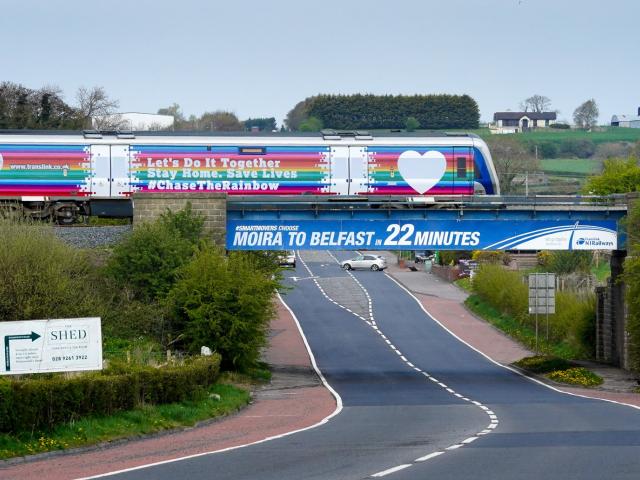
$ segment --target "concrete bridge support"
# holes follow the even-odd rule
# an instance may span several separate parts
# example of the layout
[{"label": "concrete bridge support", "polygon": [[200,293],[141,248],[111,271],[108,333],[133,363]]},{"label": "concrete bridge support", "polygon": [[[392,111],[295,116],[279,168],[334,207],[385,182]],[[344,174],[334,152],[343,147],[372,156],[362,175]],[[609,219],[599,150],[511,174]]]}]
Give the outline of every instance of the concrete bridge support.
[{"label": "concrete bridge support", "polygon": [[596,360],[608,363],[628,369],[628,336],[626,330],[627,311],[625,299],[625,286],[620,277],[623,272],[623,267],[627,252],[623,250],[614,250],[611,257],[611,277],[607,280],[607,285],[596,289]]}]

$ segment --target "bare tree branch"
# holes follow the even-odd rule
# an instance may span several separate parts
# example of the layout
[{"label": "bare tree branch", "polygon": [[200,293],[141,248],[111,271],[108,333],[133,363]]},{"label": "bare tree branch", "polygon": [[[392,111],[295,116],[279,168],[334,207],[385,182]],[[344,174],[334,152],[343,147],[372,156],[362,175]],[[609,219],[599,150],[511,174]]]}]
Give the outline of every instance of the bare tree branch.
[{"label": "bare tree branch", "polygon": [[76,96],[78,106],[77,108],[82,119],[85,128],[91,128],[93,120],[99,117],[104,120],[96,120],[97,123],[105,122],[105,124],[109,122],[106,118],[114,114],[119,105],[119,101],[110,99],[103,88],[98,86],[89,88],[83,86],[78,89]]}]

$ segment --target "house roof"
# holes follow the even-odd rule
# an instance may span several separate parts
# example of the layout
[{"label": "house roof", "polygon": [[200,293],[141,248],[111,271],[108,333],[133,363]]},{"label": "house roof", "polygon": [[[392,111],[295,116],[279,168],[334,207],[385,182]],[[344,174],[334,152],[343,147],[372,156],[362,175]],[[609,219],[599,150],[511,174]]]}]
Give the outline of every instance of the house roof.
[{"label": "house roof", "polygon": [[494,112],[494,121],[503,120],[520,120],[522,117],[526,117],[532,120],[556,120],[557,116],[556,112]]}]

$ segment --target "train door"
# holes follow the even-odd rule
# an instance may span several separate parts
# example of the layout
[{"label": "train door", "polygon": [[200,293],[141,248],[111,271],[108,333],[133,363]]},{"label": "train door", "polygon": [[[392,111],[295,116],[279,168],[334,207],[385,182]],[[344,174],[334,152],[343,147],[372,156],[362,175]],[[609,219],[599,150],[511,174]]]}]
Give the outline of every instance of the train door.
[{"label": "train door", "polygon": [[331,147],[331,193],[335,193],[341,195],[354,195],[367,192],[368,184],[368,160],[366,147],[354,147],[338,146],[336,147]]},{"label": "train door", "polygon": [[91,145],[91,167],[92,175],[91,188],[92,196],[101,197],[109,197],[111,188],[111,173],[110,150],[110,145]]},{"label": "train door", "polygon": [[349,195],[349,190],[350,179],[349,174],[349,147],[338,146],[336,147],[331,147],[331,193],[342,195]]},{"label": "train door", "polygon": [[111,145],[111,184],[110,197],[122,197],[127,196],[131,192],[130,181],[130,168],[129,145]]},{"label": "train door", "polygon": [[473,181],[474,177],[473,168],[473,160],[470,147],[454,147],[454,163],[453,167],[454,177],[454,192],[457,194],[473,194]]},{"label": "train door", "polygon": [[363,146],[353,146],[349,148],[349,174],[350,180],[349,195],[366,194],[368,191],[369,182],[368,177],[368,159],[367,148]]}]

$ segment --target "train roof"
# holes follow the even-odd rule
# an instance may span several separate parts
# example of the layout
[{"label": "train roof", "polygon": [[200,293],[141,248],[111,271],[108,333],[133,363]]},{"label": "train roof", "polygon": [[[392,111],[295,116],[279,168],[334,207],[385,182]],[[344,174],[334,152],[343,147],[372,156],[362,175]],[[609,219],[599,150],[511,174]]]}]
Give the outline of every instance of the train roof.
[{"label": "train roof", "polygon": [[432,131],[411,132],[399,131],[368,131],[324,130],[320,132],[215,132],[171,131],[98,131],[94,130],[76,131],[36,130],[0,130],[0,143],[16,143],[93,144],[178,144],[195,145],[203,144],[220,145],[238,144],[261,145],[333,145],[337,144],[350,145],[356,144],[369,145],[398,145],[409,144],[471,146],[478,142],[483,143],[478,136],[472,133]]}]

